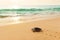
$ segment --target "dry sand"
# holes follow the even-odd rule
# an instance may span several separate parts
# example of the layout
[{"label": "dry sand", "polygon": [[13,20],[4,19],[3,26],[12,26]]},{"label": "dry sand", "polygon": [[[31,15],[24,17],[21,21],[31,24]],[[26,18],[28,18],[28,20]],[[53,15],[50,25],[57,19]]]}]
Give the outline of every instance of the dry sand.
[{"label": "dry sand", "polygon": [[[60,17],[55,18],[46,20],[42,20],[34,21],[26,23],[21,23],[8,25],[2,26],[0,26],[0,40],[60,40]],[[38,27],[42,28],[42,32],[35,32],[37,33],[32,32],[32,28],[35,28],[33,27]]]}]

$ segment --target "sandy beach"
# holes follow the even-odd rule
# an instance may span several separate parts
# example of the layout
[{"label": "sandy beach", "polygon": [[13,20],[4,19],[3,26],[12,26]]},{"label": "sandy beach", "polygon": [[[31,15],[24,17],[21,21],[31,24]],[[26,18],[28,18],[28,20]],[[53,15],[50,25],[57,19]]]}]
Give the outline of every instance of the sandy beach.
[{"label": "sandy beach", "polygon": [[[16,18],[16,19],[14,17],[12,18],[13,20],[10,19],[10,18],[6,18],[6,19],[0,19],[0,40],[60,40],[60,14],[59,17],[52,18],[52,16],[49,17],[47,19],[46,18],[41,18],[45,20],[40,20],[40,19],[36,20],[35,19],[34,20],[32,19],[32,20],[29,20],[29,21],[25,20],[25,21],[23,20],[24,22],[21,22],[21,20],[18,20],[18,23],[16,19],[19,19],[19,18]],[[60,0],[0,0],[0,9],[19,9],[19,8],[31,8],[31,7],[34,8],[34,7],[39,7],[43,5],[60,5]],[[42,32],[34,32],[32,31],[32,28],[38,27],[42,29]],[[13,23],[10,23],[11,22],[14,21]],[[8,25],[7,23],[9,23]],[[51,17],[51,19],[50,18]],[[29,18],[29,19],[31,19]],[[9,21],[9,20],[11,20]],[[60,12],[59,12],[60,13]],[[14,15],[14,14],[13,14]],[[38,17],[37,17],[38,18]],[[9,20],[8,19],[9,19]],[[46,20],[45,19],[46,19]]]},{"label": "sandy beach", "polygon": [[[24,21],[24,23],[21,23],[19,20],[17,23],[16,22],[17,20],[14,19],[12,18],[13,20],[10,20],[9,18],[6,18],[6,20],[5,19],[0,20],[0,40],[60,40],[60,14],[59,17],[51,18],[51,19],[46,19],[46,20],[35,20],[35,21],[32,19],[32,21],[27,22],[27,20]],[[29,8],[32,7],[33,9],[34,7],[40,7],[41,5],[60,5],[60,0],[0,0],[0,9],[19,9],[19,8]],[[42,29],[42,32],[34,32],[32,31],[32,28],[38,27]],[[16,23],[8,24],[7,26],[6,23],[9,23],[9,20],[10,20],[11,23],[13,21]],[[43,18],[43,19],[45,19]],[[9,19],[9,20],[8,19]]]},{"label": "sandy beach", "polygon": [[[32,21],[33,22],[22,23],[12,24],[10,25],[0,26],[0,40],[60,40],[60,17],[56,17],[56,18],[44,20]],[[37,33],[32,32],[32,28],[36,28],[34,27],[40,27],[42,30],[42,32],[35,32]]]}]

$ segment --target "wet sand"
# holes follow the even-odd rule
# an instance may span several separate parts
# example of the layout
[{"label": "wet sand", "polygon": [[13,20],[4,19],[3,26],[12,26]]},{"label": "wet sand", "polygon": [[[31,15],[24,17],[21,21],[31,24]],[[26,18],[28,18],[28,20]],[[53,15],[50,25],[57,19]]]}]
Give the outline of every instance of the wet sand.
[{"label": "wet sand", "polygon": [[[56,18],[44,20],[41,20],[35,21],[24,23],[13,24],[4,26],[0,26],[0,40],[60,40],[60,17],[58,17]],[[34,32],[36,33],[32,32],[32,28],[36,28],[34,27],[40,27],[42,30],[42,32]]]}]

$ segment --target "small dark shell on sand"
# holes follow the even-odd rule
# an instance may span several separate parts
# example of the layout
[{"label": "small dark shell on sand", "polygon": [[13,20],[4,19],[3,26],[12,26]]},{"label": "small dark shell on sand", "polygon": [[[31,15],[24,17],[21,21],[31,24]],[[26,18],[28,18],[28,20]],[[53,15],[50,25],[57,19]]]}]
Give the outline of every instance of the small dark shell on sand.
[{"label": "small dark shell on sand", "polygon": [[31,29],[33,30],[31,31],[36,32],[41,32],[43,30],[41,28],[37,27]]}]

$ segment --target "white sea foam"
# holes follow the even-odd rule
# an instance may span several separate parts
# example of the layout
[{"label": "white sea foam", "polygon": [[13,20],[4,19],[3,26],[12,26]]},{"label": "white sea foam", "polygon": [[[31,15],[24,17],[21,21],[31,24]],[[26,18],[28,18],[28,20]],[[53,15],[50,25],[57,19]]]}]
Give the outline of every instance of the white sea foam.
[{"label": "white sea foam", "polygon": [[30,22],[40,20],[45,20],[54,18],[59,17],[60,17],[60,14],[56,14],[58,13],[54,14],[46,14],[48,15],[44,14],[45,15],[39,14],[26,16],[18,16],[12,17],[0,18],[0,26],[13,24],[22,23]]}]

